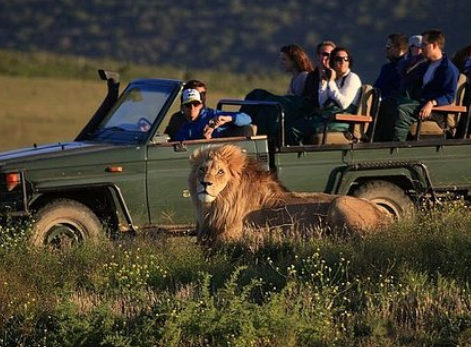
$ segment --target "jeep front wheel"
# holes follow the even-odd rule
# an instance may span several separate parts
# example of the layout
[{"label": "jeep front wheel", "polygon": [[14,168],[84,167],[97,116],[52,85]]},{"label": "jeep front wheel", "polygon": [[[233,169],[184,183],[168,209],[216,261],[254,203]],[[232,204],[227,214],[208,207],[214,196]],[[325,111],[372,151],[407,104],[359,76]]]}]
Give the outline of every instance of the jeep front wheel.
[{"label": "jeep front wheel", "polygon": [[353,195],[356,197],[367,199],[376,204],[381,209],[389,215],[397,220],[401,220],[405,217],[412,215],[414,211],[414,204],[412,200],[401,188],[394,184],[386,181],[378,180],[370,181],[363,184],[354,191]]},{"label": "jeep front wheel", "polygon": [[33,244],[37,246],[56,248],[70,247],[88,241],[96,242],[102,231],[102,225],[94,213],[86,206],[74,200],[60,199],[48,204],[39,210],[36,216],[31,239]]}]

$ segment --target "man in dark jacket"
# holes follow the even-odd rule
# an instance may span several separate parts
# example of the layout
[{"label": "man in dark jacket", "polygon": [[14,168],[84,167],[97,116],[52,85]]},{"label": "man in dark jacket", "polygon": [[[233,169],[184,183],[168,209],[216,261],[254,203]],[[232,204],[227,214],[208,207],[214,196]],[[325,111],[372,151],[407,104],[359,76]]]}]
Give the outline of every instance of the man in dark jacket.
[{"label": "man in dark jacket", "polygon": [[[164,133],[169,135],[171,140],[174,141],[177,133],[181,127],[185,124],[189,122],[182,109],[172,115],[166,128],[164,131]],[[183,90],[190,89],[196,89],[200,94],[203,103],[203,107],[206,108],[206,100],[207,86],[202,81],[196,80],[188,80],[184,85]]]},{"label": "man in dark jacket", "polygon": [[391,140],[391,129],[394,125],[394,119],[391,115],[391,110],[395,110],[396,106],[396,98],[399,92],[401,81],[401,77],[399,67],[404,62],[408,47],[408,38],[405,34],[399,33],[389,34],[385,47],[386,58],[390,61],[381,67],[380,73],[373,85],[381,91],[381,101],[378,116],[375,137],[375,141],[384,141]]},{"label": "man in dark jacket", "polygon": [[435,120],[440,124],[444,117],[432,113],[433,106],[438,106],[451,104],[454,100],[457,88],[457,83],[459,72],[455,65],[451,62],[443,52],[445,41],[445,37],[442,31],[435,29],[422,32],[422,49],[424,57],[427,59],[427,63],[420,66],[420,77],[416,82],[419,84],[414,89],[419,91],[414,95],[409,95],[409,97],[399,98],[397,106],[397,116],[395,121],[393,141],[406,141],[410,126],[419,119],[430,119]]},{"label": "man in dark jacket", "polygon": [[319,109],[319,86],[322,79],[323,78],[327,80],[329,79],[327,75],[330,71],[330,65],[329,67],[330,57],[330,53],[337,47],[333,41],[323,41],[317,45],[315,61],[316,63],[315,69],[309,73],[306,79],[305,86],[302,96],[306,98],[313,106],[315,110]]},{"label": "man in dark jacket", "polygon": [[381,93],[381,98],[384,100],[395,94],[399,90],[400,82],[400,75],[398,69],[398,64],[404,59],[408,49],[408,37],[404,34],[396,33],[389,35],[385,46],[386,56],[389,62],[383,65],[377,78],[373,86],[380,89]]}]

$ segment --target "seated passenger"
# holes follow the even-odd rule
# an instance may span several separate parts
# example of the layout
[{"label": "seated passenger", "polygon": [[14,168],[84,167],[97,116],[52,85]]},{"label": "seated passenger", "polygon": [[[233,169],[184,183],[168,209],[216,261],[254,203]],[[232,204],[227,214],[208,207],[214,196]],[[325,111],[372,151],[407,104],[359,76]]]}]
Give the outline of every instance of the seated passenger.
[{"label": "seated passenger", "polygon": [[468,45],[463,47],[457,51],[454,55],[452,59],[452,61],[456,66],[459,70],[462,73],[469,77],[471,77],[471,44]]},{"label": "seated passenger", "polygon": [[401,80],[400,67],[404,62],[408,48],[408,38],[405,34],[399,33],[389,34],[385,47],[385,52],[388,63],[383,64],[379,74],[372,87],[378,88],[381,93],[381,101],[378,116],[375,135],[375,141],[384,141],[388,140],[387,136],[390,134],[390,130],[393,126],[393,119],[391,119],[389,111],[390,108],[395,108],[395,98],[399,92]]},{"label": "seated passenger", "polygon": [[[165,134],[169,135],[171,140],[175,140],[175,136],[182,125],[189,122],[185,116],[182,109],[172,115],[167,126],[164,131]],[[196,89],[200,94],[203,103],[203,107],[206,108],[206,102],[207,86],[202,82],[198,80],[188,80],[184,85],[183,90],[188,89]]]},{"label": "seated passenger", "polygon": [[319,91],[322,79],[322,77],[326,75],[326,71],[330,69],[330,53],[337,47],[333,41],[323,41],[317,45],[316,52],[315,62],[316,66],[314,70],[309,73],[306,82],[305,88],[303,92],[302,96],[309,100],[309,101],[313,106],[315,110],[319,109]]},{"label": "seated passenger", "polygon": [[281,47],[280,52],[280,59],[282,68],[287,72],[291,73],[292,76],[286,95],[294,95],[301,96],[304,90],[307,76],[313,69],[312,64],[307,54],[300,46],[293,44]]},{"label": "seated passenger", "polygon": [[414,85],[415,81],[420,77],[418,74],[420,70],[419,68],[421,64],[425,64],[426,60],[422,53],[422,35],[414,35],[409,38],[409,45],[408,52],[405,59],[401,61],[398,65],[398,71],[401,79],[400,84],[400,92],[406,91],[410,86]]},{"label": "seated passenger", "polygon": [[[468,84],[471,83],[471,44],[458,50],[453,57],[452,61],[456,66],[460,72],[467,76],[467,80]],[[466,87],[463,102],[464,105],[469,105],[471,102],[471,87]]]},{"label": "seated passenger", "polygon": [[252,136],[252,131],[250,125],[252,120],[247,114],[240,112],[233,112],[223,111],[205,108],[200,93],[195,89],[183,89],[181,109],[188,122],[181,126],[174,139],[178,141],[200,139],[204,139],[234,136]]},{"label": "seated passenger", "polygon": [[[289,120],[296,118],[299,112],[306,113],[310,106],[302,95],[305,89],[306,80],[309,74],[313,69],[312,64],[306,52],[298,45],[293,44],[291,45],[283,46],[280,51],[280,60],[282,68],[287,72],[291,72],[292,76],[288,89],[285,95],[276,95],[264,89],[255,89],[246,95],[245,100],[256,101],[264,101],[277,102],[283,105],[286,119]],[[273,107],[246,105],[241,110],[251,116],[254,124],[258,126],[258,133],[273,137],[277,137],[279,119],[277,110]]]},{"label": "seated passenger", "polygon": [[435,120],[439,125],[443,125],[445,121],[444,117],[439,114],[436,115],[432,113],[433,106],[451,104],[454,100],[456,94],[459,71],[443,52],[445,41],[445,36],[442,31],[435,29],[422,32],[422,50],[427,62],[420,65],[417,69],[417,73],[421,76],[415,82],[416,85],[407,86],[407,90],[402,97],[398,98],[396,111],[394,117],[395,122],[392,137],[393,141],[406,141],[411,125],[419,119],[430,119]]},{"label": "seated passenger", "polygon": [[396,93],[399,88],[400,82],[400,76],[398,70],[398,64],[405,59],[408,47],[408,39],[405,34],[398,33],[394,34],[389,34],[385,47],[386,58],[390,61],[381,67],[380,73],[373,85],[373,87],[380,89],[382,100],[389,98],[392,94]]},{"label": "seated passenger", "polygon": [[352,72],[351,69],[353,62],[353,58],[347,49],[342,47],[337,47],[332,51],[330,61],[331,72],[322,77],[319,95],[320,110],[308,116],[295,121],[289,125],[286,135],[287,144],[292,145],[299,145],[312,135],[318,133],[322,133],[324,129],[324,124],[328,121],[328,131],[348,131],[350,126],[348,123],[330,122],[333,116],[338,113],[355,113],[361,96],[361,89],[362,83],[358,75]]}]

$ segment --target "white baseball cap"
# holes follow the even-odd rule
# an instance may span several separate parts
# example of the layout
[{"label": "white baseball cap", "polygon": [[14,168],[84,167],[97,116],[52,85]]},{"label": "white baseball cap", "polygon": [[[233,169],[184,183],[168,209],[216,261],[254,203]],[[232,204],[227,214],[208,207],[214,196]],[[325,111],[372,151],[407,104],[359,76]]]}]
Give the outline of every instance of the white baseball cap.
[{"label": "white baseball cap", "polygon": [[414,35],[409,38],[409,43],[408,41],[409,47],[414,46],[420,48],[421,48],[422,38],[422,36],[420,35]]},{"label": "white baseball cap", "polygon": [[182,100],[182,104],[187,104],[193,102],[197,102],[202,103],[201,96],[198,90],[194,89],[185,89],[184,91],[183,89]]}]

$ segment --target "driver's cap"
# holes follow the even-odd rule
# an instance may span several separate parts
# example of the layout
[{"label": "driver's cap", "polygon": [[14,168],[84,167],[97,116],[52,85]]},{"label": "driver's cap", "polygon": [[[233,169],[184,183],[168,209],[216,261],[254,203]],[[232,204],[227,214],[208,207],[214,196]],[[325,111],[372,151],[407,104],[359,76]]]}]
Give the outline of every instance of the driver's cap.
[{"label": "driver's cap", "polygon": [[187,104],[193,102],[197,102],[202,103],[201,96],[198,90],[194,89],[185,89],[184,91],[183,89],[182,100],[182,104]]}]

